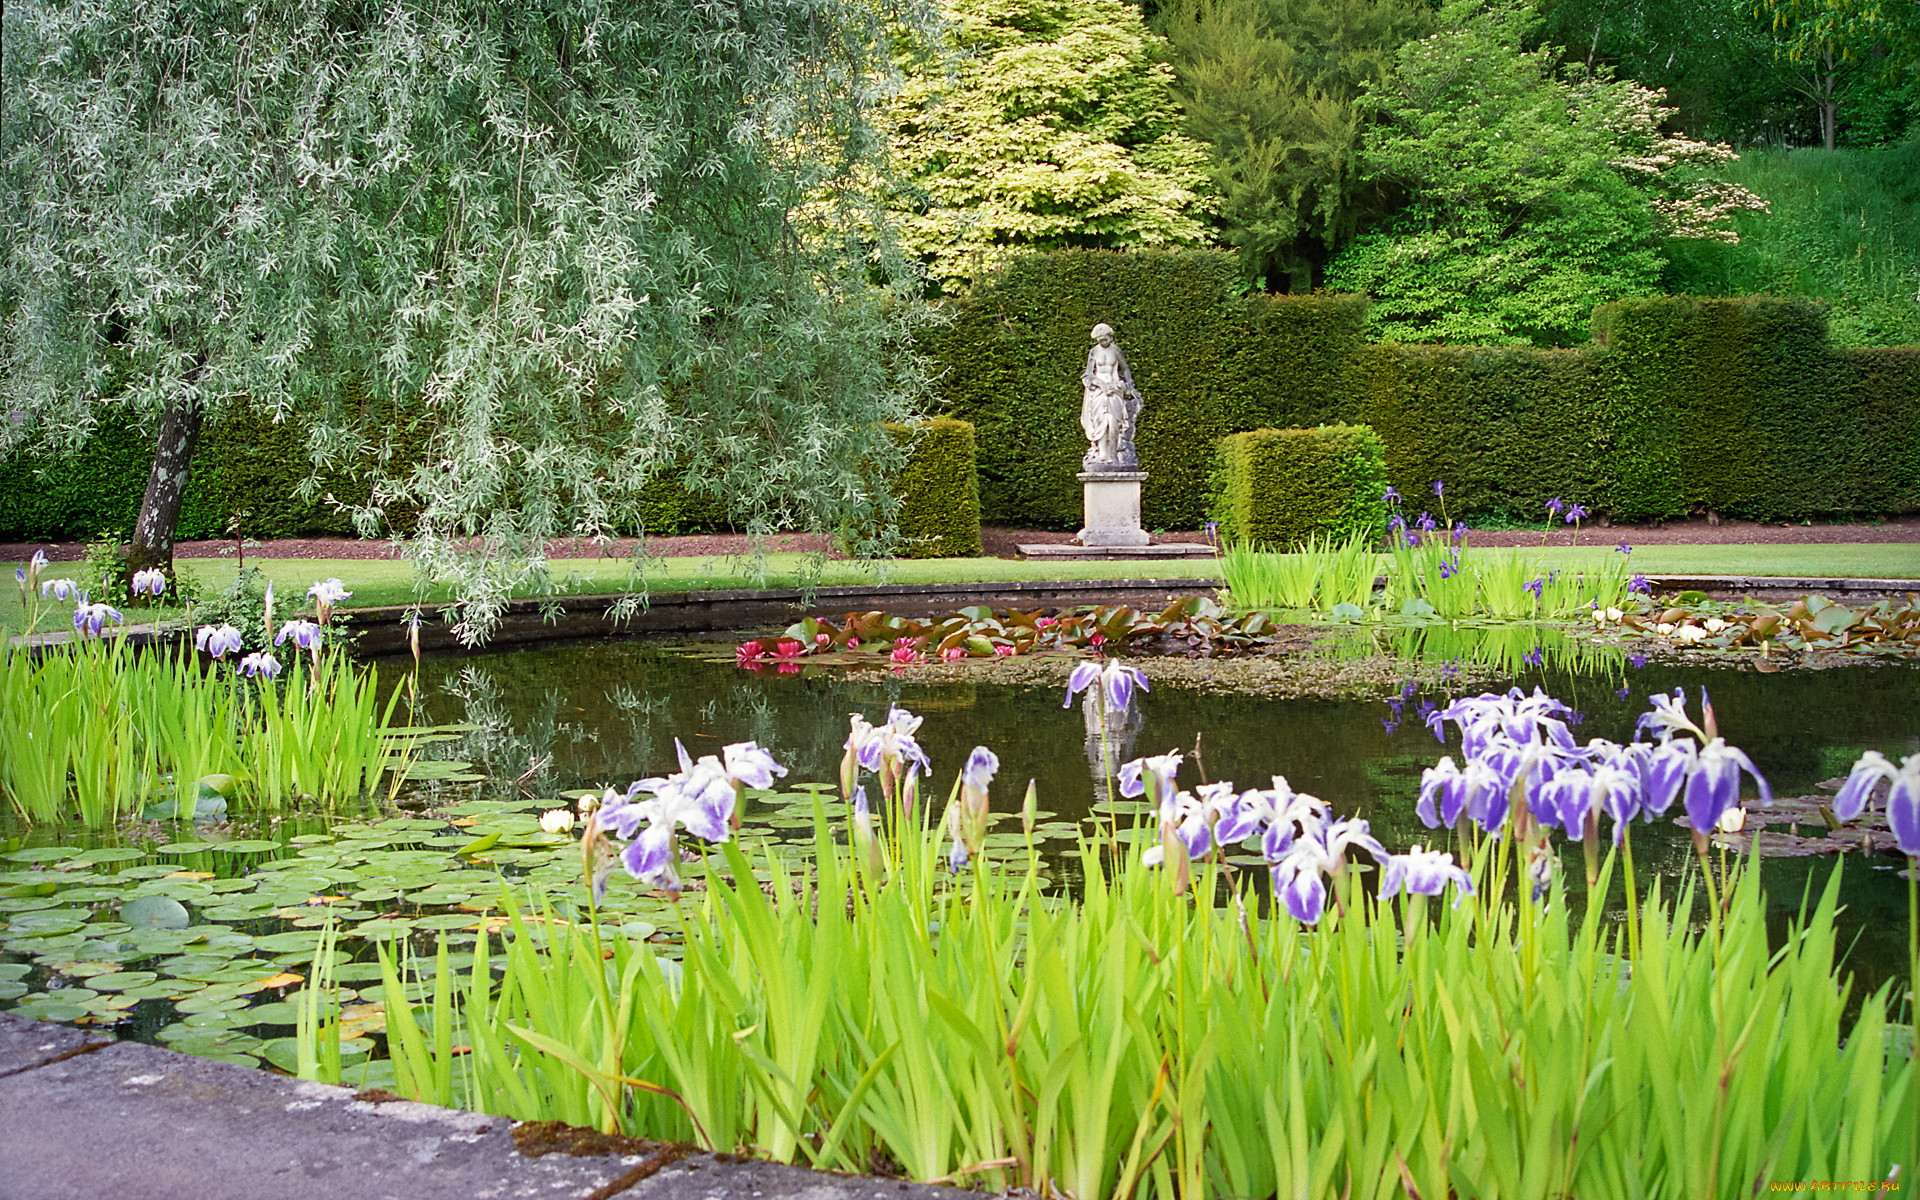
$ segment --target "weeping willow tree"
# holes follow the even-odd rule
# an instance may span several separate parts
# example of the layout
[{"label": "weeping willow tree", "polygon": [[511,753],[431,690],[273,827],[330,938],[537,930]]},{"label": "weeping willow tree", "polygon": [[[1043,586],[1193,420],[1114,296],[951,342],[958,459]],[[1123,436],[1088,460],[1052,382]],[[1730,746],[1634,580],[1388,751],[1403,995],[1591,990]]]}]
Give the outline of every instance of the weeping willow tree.
[{"label": "weeping willow tree", "polygon": [[897,254],[885,221],[843,182],[869,171],[883,150],[866,117],[888,98],[888,57],[902,32],[922,33],[933,21],[917,0],[734,0],[713,4],[500,3],[487,0],[180,0],[16,0],[6,6],[0,300],[6,367],[0,453],[29,440],[76,446],[111,408],[157,424],[156,459],[131,549],[132,567],[170,562],[174,523],[201,426],[242,402],[312,421],[312,464],[387,463],[357,521],[371,535],[400,502],[421,512],[409,549],[422,575],[454,583],[464,639],[481,639],[511,594],[551,594],[545,541],[637,525],[643,486],[664,477],[723,501],[745,528],[835,530],[870,552],[889,524],[888,473],[900,454],[881,426],[910,415],[924,384],[910,335],[927,318],[914,265]]}]

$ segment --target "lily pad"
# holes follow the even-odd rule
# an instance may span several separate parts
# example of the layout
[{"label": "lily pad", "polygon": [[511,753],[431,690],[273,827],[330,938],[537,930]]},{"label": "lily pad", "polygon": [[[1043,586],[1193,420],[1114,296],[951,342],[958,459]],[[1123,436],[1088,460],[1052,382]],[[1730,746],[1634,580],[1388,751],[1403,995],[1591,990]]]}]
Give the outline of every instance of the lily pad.
[{"label": "lily pad", "polygon": [[134,928],[183,929],[190,925],[190,917],[186,908],[179,901],[165,895],[143,895],[130,900],[121,907],[120,916],[123,921]]}]

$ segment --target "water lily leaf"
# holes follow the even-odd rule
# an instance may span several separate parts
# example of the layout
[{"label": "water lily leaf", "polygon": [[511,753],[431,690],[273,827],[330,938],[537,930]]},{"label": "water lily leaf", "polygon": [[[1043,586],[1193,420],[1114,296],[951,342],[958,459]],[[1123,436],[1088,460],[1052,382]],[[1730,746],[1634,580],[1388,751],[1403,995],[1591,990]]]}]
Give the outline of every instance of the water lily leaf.
[{"label": "water lily leaf", "polygon": [[147,857],[146,851],[129,847],[111,847],[90,850],[74,857],[76,861],[97,864],[131,861]]},{"label": "water lily leaf", "polygon": [[[1328,614],[1334,621],[1359,621],[1364,618],[1365,612],[1361,607],[1351,602],[1342,602],[1332,607]],[[1403,614],[1405,609],[1403,604]]]},{"label": "water lily leaf", "polygon": [[9,861],[22,862],[51,862],[77,857],[85,851],[78,847],[49,847],[43,846],[17,850],[5,856]]},{"label": "water lily leaf", "polygon": [[475,839],[467,843],[456,852],[460,857],[471,857],[492,848],[502,840],[502,833],[496,831]]},{"label": "water lily leaf", "polygon": [[70,1022],[88,1014],[83,1004],[74,1003],[70,999],[45,996],[34,996],[21,1001],[14,1011],[21,1015],[44,1021],[55,1022]]},{"label": "water lily leaf", "polygon": [[128,901],[120,909],[120,919],[133,928],[183,929],[190,925],[188,910],[178,901],[169,896],[157,895],[142,895]]},{"label": "water lily leaf", "polygon": [[216,849],[213,843],[189,841],[185,842],[171,843],[155,848],[154,853],[169,855],[183,855]]},{"label": "water lily leaf", "polygon": [[248,853],[280,849],[282,844],[274,841],[262,839],[238,839],[218,844],[214,849],[224,853]]}]

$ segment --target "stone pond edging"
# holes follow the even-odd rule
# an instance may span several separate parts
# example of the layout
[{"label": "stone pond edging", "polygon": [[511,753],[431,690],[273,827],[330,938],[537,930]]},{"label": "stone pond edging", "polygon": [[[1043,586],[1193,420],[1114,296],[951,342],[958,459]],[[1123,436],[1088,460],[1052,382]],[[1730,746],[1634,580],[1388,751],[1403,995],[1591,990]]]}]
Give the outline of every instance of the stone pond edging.
[{"label": "stone pond edging", "polygon": [[531,1195],[609,1200],[616,1196],[668,1200],[744,1200],[775,1196],[806,1200],[937,1200],[964,1195],[952,1189],[867,1177],[833,1175],[733,1155],[714,1155],[659,1143],[623,1147],[633,1152],[522,1154],[508,1118],[379,1097],[358,1100],[352,1089],[319,1084],[0,1012],[0,1198],[7,1200],[473,1200]]},{"label": "stone pond edging", "polygon": [[[493,647],[637,633],[711,633],[790,623],[806,615],[837,616],[845,612],[879,609],[905,616],[933,616],[976,604],[998,608],[1044,608],[1102,604],[1161,607],[1183,596],[1212,591],[1225,585],[1220,578],[1174,578],[981,582],[914,585],[843,585],[811,589],[719,589],[653,593],[629,620],[615,621],[606,612],[619,597],[609,593],[511,601],[487,645]],[[1661,591],[1699,590],[1718,600],[1746,596],[1785,601],[1811,592],[1858,603],[1920,591],[1920,579],[1706,575],[1654,575],[1648,580]],[[408,653],[407,605],[350,609],[359,652],[375,656]],[[436,605],[427,605],[419,636],[423,651],[461,649],[449,626],[434,619]],[[138,645],[163,635],[151,625],[129,625],[127,636]],[[68,633],[34,635],[35,645],[63,644]]]}]

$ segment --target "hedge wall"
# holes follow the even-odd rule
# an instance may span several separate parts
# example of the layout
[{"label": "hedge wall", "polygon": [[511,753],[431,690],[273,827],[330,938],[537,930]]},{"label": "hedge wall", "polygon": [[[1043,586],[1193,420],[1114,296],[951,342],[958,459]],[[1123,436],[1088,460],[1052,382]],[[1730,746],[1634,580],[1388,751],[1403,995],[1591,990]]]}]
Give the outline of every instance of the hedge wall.
[{"label": "hedge wall", "polygon": [[1076,476],[1087,446],[1079,425],[1081,379],[1095,323],[1112,325],[1146,403],[1135,443],[1148,478],[1142,492],[1142,517],[1148,528],[1192,528],[1203,520],[1216,440],[1226,433],[1262,426],[1305,426],[1338,419],[1343,363],[1359,347],[1366,302],[1358,298],[1239,296],[1235,260],[1229,252],[1122,252],[1072,250],[1020,257],[954,307],[952,323],[930,333],[924,346],[941,370],[940,409],[978,428],[981,513],[990,522],[1069,529],[1082,524],[1082,495]]},{"label": "hedge wall", "polygon": [[[300,502],[296,490],[309,471],[303,425],[273,423],[265,410],[235,407],[208,424],[198,445],[176,535],[179,540],[227,538],[231,517],[245,511],[243,534],[257,539],[353,535],[351,521],[323,499],[329,493],[344,503],[365,504],[371,492],[366,463],[323,474],[315,501]],[[124,538],[134,524],[154,452],[155,428],[117,416],[102,423],[77,456],[62,461],[43,454],[21,453],[0,460],[0,541],[81,541],[107,533]],[[642,515],[647,532],[667,535],[728,529],[724,502],[692,494],[676,480],[658,477],[641,490]],[[413,510],[393,505],[387,516],[402,533],[411,532]],[[403,438],[401,453],[413,447]]]},{"label": "hedge wall", "polygon": [[920,558],[976,556],[981,550],[979,489],[977,480],[975,428],[969,423],[949,418],[937,418],[911,426],[888,424],[889,434],[910,447],[908,461],[895,487],[902,500],[897,523],[906,543],[901,552],[903,557]]},{"label": "hedge wall", "polygon": [[[1146,402],[1137,444],[1146,471],[1142,516],[1149,528],[1194,527],[1204,516],[1214,444],[1224,434],[1263,427],[1301,427],[1337,421],[1370,426],[1383,438],[1392,486],[1453,518],[1494,515],[1535,520],[1553,495],[1625,519],[1666,518],[1709,509],[1760,520],[1920,511],[1920,349],[1844,350],[1829,346],[1821,308],[1802,299],[1670,297],[1625,301],[1595,309],[1595,345],[1572,350],[1376,345],[1360,342],[1365,299],[1335,295],[1237,296],[1231,258],[1214,252],[1062,252],[1024,256],[978,290],[925,345],[943,370],[942,404],[978,426],[983,517],[989,521],[1073,529],[1080,523],[1078,404],[1089,328],[1101,319],[1114,326]],[[1429,489],[1444,480],[1444,501]]]},{"label": "hedge wall", "polygon": [[1903,402],[1894,399],[1898,373],[1881,370],[1882,357],[1902,351],[1842,351],[1829,345],[1824,309],[1812,301],[1755,296],[1726,299],[1659,297],[1601,305],[1595,309],[1595,341],[1603,347],[1597,403],[1613,438],[1610,458],[1617,485],[1610,506],[1623,518],[1640,519],[1708,509],[1754,518],[1787,520],[1915,506],[1914,457],[1920,450],[1920,396],[1907,373]]},{"label": "hedge wall", "polygon": [[[1837,349],[1828,344],[1822,310],[1808,300],[1651,298],[1598,306],[1592,347],[1552,351],[1364,344],[1365,299],[1356,296],[1241,296],[1229,253],[1064,251],[1022,257],[978,287],[922,345],[943,372],[937,406],[976,427],[980,515],[995,523],[1073,529],[1081,524],[1079,382],[1095,322],[1114,325],[1146,402],[1136,443],[1147,472],[1142,517],[1149,528],[1194,528],[1205,518],[1217,440],[1236,431],[1341,422],[1368,425],[1383,439],[1390,482],[1411,500],[1444,479],[1446,515],[1537,518],[1552,495],[1625,519],[1665,518],[1707,509],[1754,519],[1795,520],[1920,511],[1920,349]],[[205,432],[184,508],[180,537],[224,537],[229,515],[247,508],[255,537],[347,532],[328,506],[293,502],[293,484],[306,473],[303,431],[237,412]],[[152,430],[107,424],[76,459],[53,465],[21,455],[0,463],[0,539],[83,539],[132,525],[151,457]],[[670,533],[726,527],[725,506],[659,480],[644,495],[648,531]],[[321,485],[343,499],[365,498],[364,472],[344,471]]]},{"label": "hedge wall", "polygon": [[1289,550],[1319,533],[1337,539],[1378,529],[1386,480],[1383,444],[1375,432],[1364,426],[1333,424],[1308,429],[1258,430],[1228,435],[1219,441],[1213,509],[1223,540]]}]

